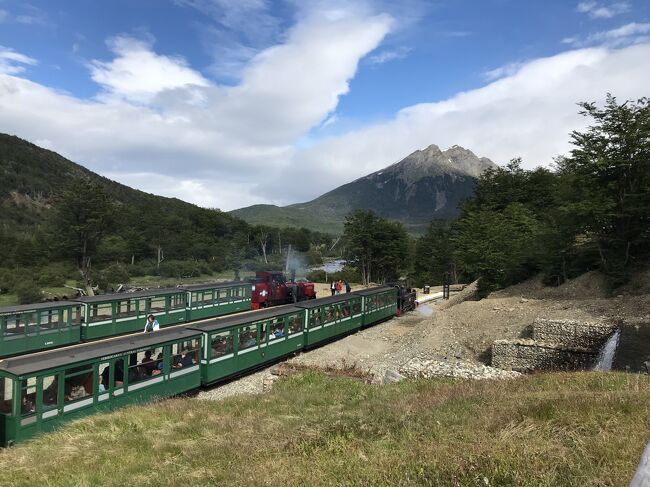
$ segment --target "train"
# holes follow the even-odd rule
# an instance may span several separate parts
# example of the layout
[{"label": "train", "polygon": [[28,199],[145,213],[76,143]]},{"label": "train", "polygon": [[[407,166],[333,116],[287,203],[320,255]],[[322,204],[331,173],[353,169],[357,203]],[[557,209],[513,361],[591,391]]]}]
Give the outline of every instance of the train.
[{"label": "train", "polygon": [[86,343],[0,360],[0,445],[6,446],[56,428],[66,421],[96,412],[112,410],[123,406],[186,393],[230,378],[279,360],[304,349],[315,347],[390,318],[403,312],[398,306],[404,305],[399,286],[385,286],[309,300],[170,327],[151,333],[141,333]]},{"label": "train", "polygon": [[295,283],[295,278],[287,281],[282,273],[257,272],[256,277],[247,282],[243,281],[191,285],[123,293],[81,297],[68,300],[15,306],[0,308],[0,357],[12,356],[141,331],[149,314],[154,314],[161,327],[165,327],[207,318],[316,298],[314,283],[304,282]]}]

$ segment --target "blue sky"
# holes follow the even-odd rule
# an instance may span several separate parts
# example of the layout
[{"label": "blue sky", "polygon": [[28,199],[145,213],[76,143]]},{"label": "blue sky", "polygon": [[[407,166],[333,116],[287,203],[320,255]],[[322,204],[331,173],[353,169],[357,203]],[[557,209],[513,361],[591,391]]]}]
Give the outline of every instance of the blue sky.
[{"label": "blue sky", "polygon": [[575,101],[603,99],[607,90],[622,98],[650,95],[650,1],[580,1],[460,0],[450,1],[226,0],[68,0],[60,2],[0,0],[0,131],[12,133],[59,152],[97,172],[140,189],[225,209],[261,202],[284,204],[310,199],[338,185],[392,163],[416,149],[435,143],[443,148],[457,143],[502,164],[519,155],[530,166],[551,163],[553,157],[568,150],[568,132],[585,124],[576,114]]}]

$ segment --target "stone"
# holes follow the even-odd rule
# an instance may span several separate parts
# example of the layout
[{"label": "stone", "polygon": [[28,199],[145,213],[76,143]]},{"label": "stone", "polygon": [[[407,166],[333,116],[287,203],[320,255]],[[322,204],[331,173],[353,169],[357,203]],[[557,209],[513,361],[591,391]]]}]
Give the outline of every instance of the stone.
[{"label": "stone", "polygon": [[388,384],[402,381],[406,378],[405,376],[394,370],[390,369],[388,369],[385,373],[383,381],[384,384]]}]

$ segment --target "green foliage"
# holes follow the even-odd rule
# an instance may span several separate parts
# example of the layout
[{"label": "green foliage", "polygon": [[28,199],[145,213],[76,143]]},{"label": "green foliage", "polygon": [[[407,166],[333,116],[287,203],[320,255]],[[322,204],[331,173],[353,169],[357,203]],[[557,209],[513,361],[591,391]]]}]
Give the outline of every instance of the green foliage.
[{"label": "green foliage", "polygon": [[415,260],[414,271],[412,274],[414,280],[413,284],[417,287],[421,287],[425,285],[438,285],[442,283],[444,273],[449,271],[453,261],[453,256],[452,251],[453,247],[450,238],[452,234],[450,224],[446,222],[434,221],[431,224],[426,234],[419,238],[415,244]]},{"label": "green foliage", "polygon": [[20,304],[24,304],[35,303],[40,302],[43,298],[43,294],[40,287],[31,279],[27,278],[22,280],[15,287],[15,293],[17,294],[18,300]]},{"label": "green foliage", "polygon": [[568,158],[559,161],[559,171],[570,179],[573,194],[566,204],[567,210],[575,215],[585,236],[594,242],[599,252],[601,269],[609,276],[613,285],[624,283],[630,270],[650,257],[650,99],[644,97],[636,102],[628,101],[619,105],[615,97],[608,95],[604,108],[599,108],[593,103],[579,103],[582,108],[581,114],[592,118],[595,123],[584,132],[571,132],[572,142],[576,147]]},{"label": "green foliage", "polygon": [[51,263],[39,268],[37,272],[35,272],[34,278],[37,279],[38,284],[42,286],[53,286],[58,287],[63,286],[68,279],[75,279],[79,277],[78,271],[76,271],[72,265],[60,262],[54,262],[56,263]]},{"label": "green foliage", "polygon": [[118,285],[128,283],[130,276],[129,269],[127,265],[119,263],[115,263],[101,270],[96,281],[101,289],[107,292],[113,289]]},{"label": "green foliage", "polygon": [[409,243],[407,234],[402,224],[397,222],[392,222],[379,217],[369,210],[358,210],[346,216],[344,237],[345,241],[345,258],[350,265],[358,270],[363,284],[367,284],[371,282],[384,282],[397,279],[408,267],[408,251]]},{"label": "green foliage", "polygon": [[[556,172],[540,168],[532,171],[522,170],[520,159],[513,160],[507,167],[487,171],[477,182],[474,198],[463,204],[461,216],[448,235],[435,232],[419,242],[419,255],[426,259],[427,255],[423,248],[437,246],[444,257],[446,237],[453,245],[453,255],[458,266],[472,277],[481,277],[480,290],[484,293],[501,286],[506,286],[540,271],[544,272],[546,283],[558,284],[587,270],[599,268],[609,277],[612,287],[624,283],[631,270],[650,260],[650,101],[646,98],[633,102],[617,103],[615,98],[608,95],[604,108],[598,108],[592,103],[580,103],[583,115],[591,117],[595,123],[584,132],[572,132],[571,138],[575,147],[569,158],[558,159]],[[442,259],[432,256],[429,265],[436,269]]]}]

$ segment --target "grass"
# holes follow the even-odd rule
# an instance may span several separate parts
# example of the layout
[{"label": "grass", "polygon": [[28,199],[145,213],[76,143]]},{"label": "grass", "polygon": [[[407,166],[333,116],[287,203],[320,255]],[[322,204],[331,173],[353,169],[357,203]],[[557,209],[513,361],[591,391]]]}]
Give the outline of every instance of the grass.
[{"label": "grass", "polygon": [[650,377],[617,373],[578,373],[540,374],[513,381],[486,382],[454,381],[449,379],[410,381],[379,387],[348,379],[328,377],[312,372],[279,380],[270,394],[215,402],[192,399],[176,399],[79,420],[56,432],[0,453],[1,483],[14,486],[33,485],[95,486],[100,485],[273,485],[290,486],[315,485],[556,486],[625,486],[631,478],[646,442],[650,439]]},{"label": "grass", "polygon": [[[133,287],[161,287],[174,286],[180,284],[193,284],[220,281],[233,281],[235,276],[234,271],[227,271],[208,275],[204,274],[199,276],[179,279],[174,277],[167,278],[159,276],[134,276],[129,281],[129,285]],[[255,275],[255,272],[240,272],[240,278],[244,280]]]}]

